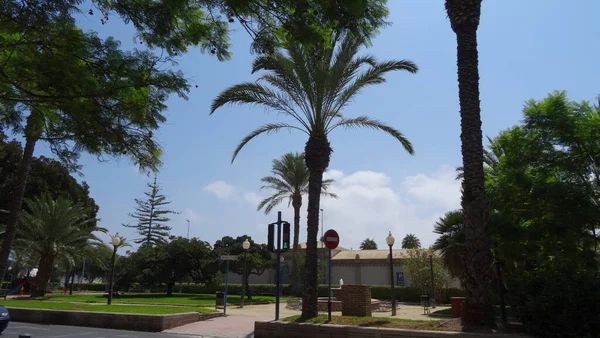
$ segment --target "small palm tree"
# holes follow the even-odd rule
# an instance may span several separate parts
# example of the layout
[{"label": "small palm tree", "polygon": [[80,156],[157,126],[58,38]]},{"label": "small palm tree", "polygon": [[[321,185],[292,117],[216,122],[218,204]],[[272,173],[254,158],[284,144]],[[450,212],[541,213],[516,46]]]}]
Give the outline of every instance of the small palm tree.
[{"label": "small palm tree", "polygon": [[98,231],[106,233],[105,229],[89,225],[91,221],[88,217],[88,212],[82,205],[60,197],[54,201],[47,193],[37,198],[26,201],[29,211],[22,214],[21,219],[21,224],[18,229],[18,242],[22,244],[28,244],[33,252],[39,256],[38,272],[36,278],[37,282],[31,296],[40,296],[44,294],[56,259],[65,257],[73,266],[75,258],[80,254],[81,250],[92,242],[99,242],[99,239],[92,233]]},{"label": "small palm tree", "polygon": [[307,230],[307,244],[303,287],[302,318],[317,317],[318,276],[317,267],[317,238],[318,234],[320,201],[323,182],[323,174],[329,166],[332,149],[328,139],[331,132],[339,128],[353,129],[360,127],[384,131],[400,142],[407,152],[413,153],[412,145],[399,130],[366,116],[347,118],[343,116],[343,111],[364,88],[385,82],[384,75],[389,72],[400,71],[417,72],[417,66],[409,61],[379,61],[371,55],[357,55],[365,41],[349,35],[334,35],[330,46],[321,50],[305,46],[293,41],[287,42],[284,49],[271,54],[257,57],[253,64],[253,72],[266,71],[257,82],[247,82],[232,86],[221,93],[212,103],[211,114],[221,107],[230,104],[240,104],[257,105],[276,111],[291,118],[292,123],[280,122],[267,124],[255,130],[243,139],[234,152],[232,161],[245,145],[259,135],[277,132],[283,130],[296,130],[306,134],[308,139],[305,145],[305,162],[309,172]]},{"label": "small palm tree", "polygon": [[421,248],[421,244],[419,239],[413,234],[408,234],[403,238],[402,243],[402,249],[417,249]]},{"label": "small palm tree", "polygon": [[377,243],[371,238],[367,238],[361,242],[360,247],[361,250],[377,250],[378,248]]},{"label": "small palm tree", "polygon": [[[272,176],[263,177],[261,180],[265,185],[260,188],[273,191],[273,195],[262,200],[258,206],[258,210],[264,209],[265,214],[269,214],[275,207],[287,199],[289,208],[290,204],[294,210],[294,228],[291,284],[294,291],[297,289],[297,251],[299,244],[300,218],[300,209],[302,205],[303,195],[308,194],[309,173],[304,160],[304,155],[299,153],[286,153],[279,159],[273,160],[272,171]],[[326,191],[334,181],[333,179],[323,180],[322,190],[322,194],[330,197],[337,198],[337,195]]]},{"label": "small palm tree", "polygon": [[434,233],[441,235],[435,242],[432,248],[440,251],[443,263],[451,275],[462,280],[464,269],[463,257],[465,248],[464,217],[461,210],[456,210],[447,213],[437,221],[434,227]]}]

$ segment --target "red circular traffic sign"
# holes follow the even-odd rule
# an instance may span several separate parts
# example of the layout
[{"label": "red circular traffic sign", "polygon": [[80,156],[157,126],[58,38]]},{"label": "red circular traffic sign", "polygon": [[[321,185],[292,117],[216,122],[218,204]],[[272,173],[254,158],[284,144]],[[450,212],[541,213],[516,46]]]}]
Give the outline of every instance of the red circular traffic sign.
[{"label": "red circular traffic sign", "polygon": [[335,230],[331,229],[325,232],[324,236],[324,240],[325,246],[329,249],[335,249],[338,247],[339,241],[339,236],[338,234]]}]

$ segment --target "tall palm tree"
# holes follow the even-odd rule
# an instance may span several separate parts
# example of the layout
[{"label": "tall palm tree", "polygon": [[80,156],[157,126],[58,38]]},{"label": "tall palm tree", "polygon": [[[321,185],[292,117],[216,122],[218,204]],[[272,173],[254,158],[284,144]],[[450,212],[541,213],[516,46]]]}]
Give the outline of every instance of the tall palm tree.
[{"label": "tall palm tree", "polygon": [[413,234],[408,234],[403,238],[402,243],[402,249],[419,249],[421,248],[421,244],[419,239]]},{"label": "tall palm tree", "polygon": [[[285,153],[281,159],[277,159],[273,160],[272,171],[272,176],[263,177],[261,180],[265,185],[260,188],[273,191],[273,195],[262,200],[256,210],[264,209],[265,214],[269,214],[275,207],[287,199],[289,208],[290,204],[294,210],[294,230],[292,266],[291,279],[292,290],[297,291],[297,251],[299,244],[300,218],[300,209],[302,205],[302,199],[303,195],[308,193],[309,173],[304,160],[304,154],[296,153]],[[337,195],[326,191],[334,181],[333,179],[323,180],[322,190],[322,194],[326,196],[337,198]]]},{"label": "tall palm tree", "polygon": [[244,146],[259,135],[277,132],[283,130],[297,130],[307,135],[308,139],[305,145],[305,162],[309,172],[307,228],[307,244],[305,264],[302,317],[311,318],[317,316],[317,236],[319,224],[319,211],[324,172],[329,166],[332,149],[328,139],[330,133],[340,127],[351,129],[362,127],[384,131],[400,142],[409,153],[413,153],[412,145],[399,130],[366,116],[347,118],[341,114],[346,106],[366,87],[385,82],[384,74],[393,71],[407,71],[411,73],[417,73],[417,66],[409,61],[379,61],[372,55],[358,55],[364,40],[348,35],[337,35],[332,38],[330,47],[319,50],[305,46],[290,40],[284,49],[255,59],[253,65],[253,73],[262,70],[266,72],[260,76],[258,82],[247,82],[232,86],[221,93],[212,103],[211,114],[219,108],[228,104],[241,104],[258,105],[275,111],[290,118],[291,122],[279,122],[269,123],[256,129],[243,139],[234,152],[232,161]]},{"label": "tall palm tree", "polygon": [[29,211],[23,213],[21,217],[21,224],[18,228],[18,239],[16,244],[28,244],[33,253],[39,255],[39,262],[35,288],[32,291],[32,296],[42,296],[45,292],[47,283],[50,277],[56,258],[65,258],[74,264],[75,257],[79,255],[83,248],[93,242],[100,242],[93,232],[105,232],[105,229],[90,225],[91,221],[88,217],[88,212],[82,205],[60,197],[54,201],[47,193],[34,199],[26,201]]},{"label": "tall palm tree", "polygon": [[480,110],[477,35],[477,30],[480,22],[481,0],[446,0],[445,6],[452,28],[456,35],[457,41],[457,57],[458,79],[461,126],[461,146],[463,162],[462,207],[464,214],[465,242],[465,270],[464,279],[466,295],[462,318],[465,325],[488,326],[493,325],[494,315],[493,308],[490,298],[490,283],[492,276],[489,267],[492,262],[490,251],[490,220],[491,208],[485,192],[483,161],[483,149]]}]

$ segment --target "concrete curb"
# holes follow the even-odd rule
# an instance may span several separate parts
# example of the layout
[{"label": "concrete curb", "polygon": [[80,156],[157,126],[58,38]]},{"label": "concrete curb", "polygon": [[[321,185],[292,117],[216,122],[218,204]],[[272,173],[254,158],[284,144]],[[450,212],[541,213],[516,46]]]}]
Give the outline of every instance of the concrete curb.
[{"label": "concrete curb", "polygon": [[152,332],[158,332],[195,322],[223,316],[223,313],[202,313],[192,312],[176,314],[155,315],[147,314],[134,314],[99,312],[71,311],[59,310],[36,309],[7,307],[12,321],[52,325],[62,325],[91,327],[137,331]]},{"label": "concrete curb", "polygon": [[491,338],[500,336],[504,338],[531,338],[523,335],[501,334],[484,334],[460,332],[436,331],[415,330],[367,327],[350,326],[323,324],[295,323],[291,323],[271,321],[255,321],[254,338],[301,338],[306,337],[319,338],[323,337],[372,338],[447,338],[455,337],[476,338]]}]

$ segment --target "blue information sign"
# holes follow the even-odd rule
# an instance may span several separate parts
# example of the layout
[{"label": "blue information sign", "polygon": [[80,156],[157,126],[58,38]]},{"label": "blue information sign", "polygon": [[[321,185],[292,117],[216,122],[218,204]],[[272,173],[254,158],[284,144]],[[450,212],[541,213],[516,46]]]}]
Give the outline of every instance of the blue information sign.
[{"label": "blue information sign", "polygon": [[397,286],[404,286],[404,273],[402,272],[396,272],[396,278]]}]

